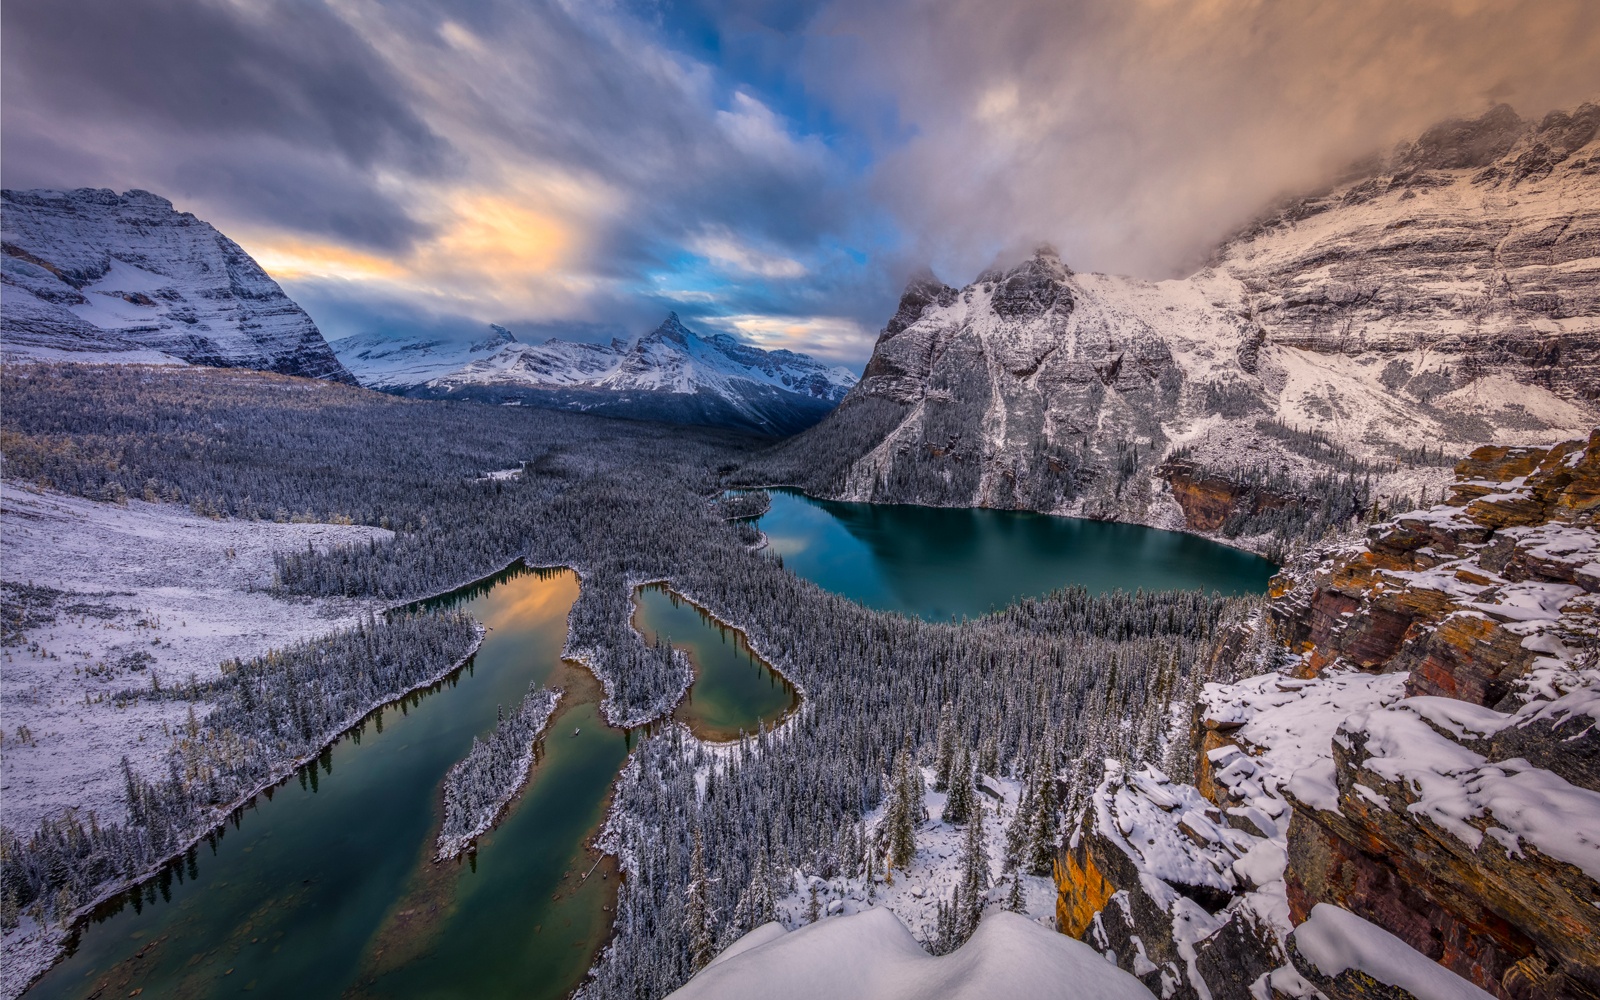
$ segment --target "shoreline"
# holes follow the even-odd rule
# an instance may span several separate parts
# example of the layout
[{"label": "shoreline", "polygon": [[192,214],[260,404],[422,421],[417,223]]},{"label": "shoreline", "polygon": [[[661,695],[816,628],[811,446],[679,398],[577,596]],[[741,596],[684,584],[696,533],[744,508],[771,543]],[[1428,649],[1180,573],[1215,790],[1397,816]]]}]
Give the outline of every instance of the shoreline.
[{"label": "shoreline", "polygon": [[[298,771],[362,725],[380,709],[386,709],[417,692],[434,687],[465,668],[483,644],[489,628],[476,622],[478,636],[470,648],[458,661],[434,675],[366,707],[357,718],[321,742],[317,751],[273,770],[272,776],[226,805],[214,807],[211,817],[198,832],[184,838],[182,846],[145,870],[106,889],[73,911],[71,917],[58,926],[43,926],[31,921],[0,939],[6,946],[7,967],[0,981],[0,1000],[18,1000],[65,957],[73,940],[80,934],[95,912],[121,894],[145,884],[252,803],[258,796],[287,782]],[[571,567],[529,567],[525,557],[516,557],[495,571],[427,595],[398,602],[382,609],[383,616],[417,607],[505,573],[520,564],[530,569]],[[27,977],[21,988],[12,993],[13,978]]]}]

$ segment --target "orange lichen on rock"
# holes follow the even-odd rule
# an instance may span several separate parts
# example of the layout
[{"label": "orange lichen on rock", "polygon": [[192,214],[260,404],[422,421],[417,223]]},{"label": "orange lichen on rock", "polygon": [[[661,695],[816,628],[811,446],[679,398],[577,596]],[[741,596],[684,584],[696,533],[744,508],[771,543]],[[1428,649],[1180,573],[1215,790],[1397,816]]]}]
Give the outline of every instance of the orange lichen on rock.
[{"label": "orange lichen on rock", "polygon": [[1056,907],[1058,929],[1072,938],[1081,938],[1116,890],[1101,873],[1087,847],[1086,837],[1079,844],[1058,853],[1054,866],[1054,877],[1058,892]]}]

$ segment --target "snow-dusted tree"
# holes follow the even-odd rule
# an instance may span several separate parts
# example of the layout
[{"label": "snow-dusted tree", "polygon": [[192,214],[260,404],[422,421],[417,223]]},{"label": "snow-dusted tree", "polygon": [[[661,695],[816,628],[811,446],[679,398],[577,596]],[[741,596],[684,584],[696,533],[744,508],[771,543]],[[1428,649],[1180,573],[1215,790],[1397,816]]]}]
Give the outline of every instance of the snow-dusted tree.
[{"label": "snow-dusted tree", "polygon": [[975,802],[964,838],[957,901],[960,908],[958,926],[963,941],[975,929],[983,908],[984,893],[991,883],[983,819],[983,806]]},{"label": "snow-dusted tree", "polygon": [[997,774],[1000,753],[998,737],[992,732],[987,732],[980,742],[976,765],[978,773],[992,775]]},{"label": "snow-dusted tree", "polygon": [[934,790],[942,792],[948,790],[952,770],[956,762],[957,745],[955,724],[952,715],[952,706],[947,702],[942,706],[937,731]]},{"label": "snow-dusted tree", "polygon": [[1020,914],[1026,912],[1026,896],[1022,881],[1023,874],[1013,869],[1010,878],[1010,885],[1004,906],[1007,911]]},{"label": "snow-dusted tree", "polygon": [[967,822],[974,815],[976,794],[971,766],[970,752],[963,748],[957,753],[957,762],[951,773],[949,791],[942,817],[945,822],[958,825]]},{"label": "snow-dusted tree", "polygon": [[1020,859],[1023,870],[1036,875],[1050,875],[1053,869],[1057,835],[1059,803],[1055,770],[1055,752],[1053,743],[1047,741],[1037,766],[1037,790],[1032,815],[1027,829],[1028,835]]},{"label": "snow-dusted tree", "polygon": [[690,882],[686,890],[685,929],[688,933],[691,967],[695,972],[706,966],[714,955],[713,912],[709,901],[710,885],[705,864],[702,832],[696,827],[694,834],[690,865]]},{"label": "snow-dusted tree", "polygon": [[909,752],[903,748],[896,760],[882,834],[883,845],[888,861],[887,867],[908,867],[915,856],[916,846],[916,829],[923,807],[920,803],[921,777]]}]

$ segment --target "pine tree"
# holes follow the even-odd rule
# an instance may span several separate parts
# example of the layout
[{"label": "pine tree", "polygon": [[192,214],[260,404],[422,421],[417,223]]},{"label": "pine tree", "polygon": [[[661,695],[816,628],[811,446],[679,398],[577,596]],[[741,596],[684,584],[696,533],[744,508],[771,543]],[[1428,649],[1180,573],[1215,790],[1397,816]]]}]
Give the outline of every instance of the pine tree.
[{"label": "pine tree", "polygon": [[956,750],[956,732],[951,705],[947,702],[942,706],[937,732],[937,749],[936,754],[934,790],[942,792],[948,790],[952,770],[955,764]]},{"label": "pine tree", "polygon": [[890,803],[886,815],[888,867],[908,868],[915,855],[916,847],[916,827],[919,817],[913,810],[919,810],[921,779],[907,750],[902,750],[897,759],[891,787]]},{"label": "pine tree", "polygon": [[697,826],[694,833],[690,867],[690,883],[686,891],[685,929],[689,936],[690,962],[693,971],[698,971],[710,962],[713,955],[713,943],[712,912],[709,901],[710,886],[705,867],[702,833]]},{"label": "pine tree", "polygon": [[1020,914],[1026,913],[1026,898],[1022,882],[1023,877],[1021,871],[1016,871],[1013,862],[1009,889],[1004,907],[1007,911]]},{"label": "pine tree", "polygon": [[961,940],[965,940],[976,926],[983,907],[984,891],[991,885],[983,822],[983,809],[980,803],[975,804],[964,840],[957,898],[960,909],[957,915],[957,924]]},{"label": "pine tree", "polygon": [[1047,747],[1048,754],[1041,755],[1038,781],[1039,789],[1028,832],[1028,836],[1022,859],[1023,868],[1031,874],[1048,875],[1052,873],[1056,846],[1058,801],[1057,786],[1054,769],[1054,748]]},{"label": "pine tree", "polygon": [[976,796],[969,752],[964,748],[958,753],[957,762],[951,774],[950,787],[942,817],[944,821],[956,825],[966,823],[973,814]]},{"label": "pine tree", "polygon": [[812,881],[809,886],[809,897],[807,909],[807,916],[808,922],[813,923],[817,922],[821,915],[821,906],[819,897],[818,882]]}]

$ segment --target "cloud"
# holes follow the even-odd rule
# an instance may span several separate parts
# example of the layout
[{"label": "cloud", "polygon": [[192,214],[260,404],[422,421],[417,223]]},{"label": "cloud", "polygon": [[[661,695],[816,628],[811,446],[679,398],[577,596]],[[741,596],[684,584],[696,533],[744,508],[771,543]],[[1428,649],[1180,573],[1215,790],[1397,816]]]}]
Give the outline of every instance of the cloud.
[{"label": "cloud", "polygon": [[670,307],[705,327],[849,361],[863,360],[907,273],[927,262],[953,282],[1047,240],[1075,267],[1162,276],[1184,272],[1276,195],[1320,185],[1343,163],[1497,98],[1533,115],[1600,93],[1600,8],[1587,0],[1356,0],[1320,5],[1242,0],[721,0],[169,0],[10,0],[3,35],[3,179],[8,186],[147,187],[218,225],[278,275],[332,337],[369,329],[466,331],[490,321],[597,337],[651,328]]},{"label": "cloud", "polygon": [[[1277,196],[1323,184],[1340,166],[1455,114],[1476,114],[1492,99],[1507,99],[1532,116],[1600,93],[1600,7],[1587,0],[1413,0],[1357,0],[1320,4],[1235,0],[1018,0],[998,5],[982,0],[847,2],[832,2],[812,24],[806,77],[853,126],[876,134],[875,198],[891,208],[918,254],[953,273],[969,275],[996,255],[1049,239],[1075,267],[1165,276],[1190,269],[1221,238]],[[885,104],[896,110],[889,126],[882,125]]]}]

